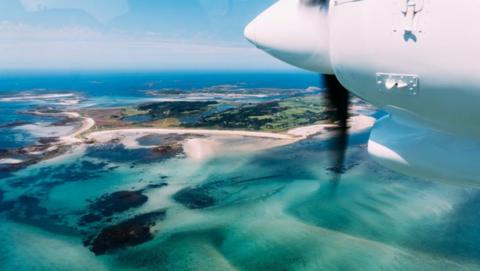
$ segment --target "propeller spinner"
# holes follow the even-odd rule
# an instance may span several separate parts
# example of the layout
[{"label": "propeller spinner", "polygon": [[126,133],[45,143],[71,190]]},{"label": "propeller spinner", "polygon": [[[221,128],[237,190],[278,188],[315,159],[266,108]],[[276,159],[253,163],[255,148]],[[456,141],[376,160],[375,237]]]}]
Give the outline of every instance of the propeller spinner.
[{"label": "propeller spinner", "polygon": [[326,89],[325,96],[328,103],[327,112],[330,121],[338,126],[336,130],[335,144],[334,148],[336,152],[331,169],[336,175],[337,181],[343,171],[345,153],[348,143],[348,123],[349,93],[340,83],[335,76],[330,59],[330,50],[328,16],[328,0],[280,0],[253,20],[245,29],[245,37],[258,48],[278,59],[300,68],[320,73],[323,77]]}]

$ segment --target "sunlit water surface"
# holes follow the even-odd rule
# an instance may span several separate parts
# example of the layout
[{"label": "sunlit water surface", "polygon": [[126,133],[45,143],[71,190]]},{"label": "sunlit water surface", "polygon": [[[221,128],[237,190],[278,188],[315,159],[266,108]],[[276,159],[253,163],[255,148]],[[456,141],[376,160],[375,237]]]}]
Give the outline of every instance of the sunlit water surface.
[{"label": "sunlit water surface", "polygon": [[[340,183],[332,183],[332,175],[328,169],[330,152],[328,142],[310,140],[274,149],[240,154],[226,152],[202,161],[195,161],[181,155],[171,159],[147,159],[144,151],[105,146],[78,147],[71,153],[9,175],[0,175],[0,212],[0,270],[329,270],[480,270],[480,230],[478,230],[480,195],[477,190],[452,186],[406,177],[382,168],[370,160],[365,147],[368,133],[352,138],[347,161],[348,170],[342,177]],[[167,211],[165,217],[158,220],[153,228],[154,239],[146,243],[96,256],[83,243],[88,236],[97,234],[103,226],[157,210]],[[89,204],[103,195],[117,191],[141,189],[159,182],[169,185],[147,190],[148,201],[141,206],[116,215],[110,221],[98,226],[80,225],[79,221],[88,212]],[[202,192],[215,201],[208,208],[192,209],[174,200],[172,196],[184,187],[200,187]],[[17,203],[13,208],[6,203],[12,201]]]},{"label": "sunlit water surface", "polygon": [[[39,206],[48,212],[39,219],[17,218],[12,214],[3,216],[0,226],[0,266],[2,270],[241,270],[479,270],[480,235],[477,229],[479,197],[476,191],[427,182],[404,177],[381,168],[369,160],[363,144],[350,147],[348,161],[350,168],[337,186],[330,182],[331,174],[325,168],[328,155],[327,144],[314,140],[272,150],[240,155],[225,154],[200,163],[181,156],[167,161],[143,163],[125,149],[122,157],[105,158],[90,150],[80,150],[67,157],[28,168],[9,178],[5,178],[1,184],[5,199],[13,199],[25,194],[34,195],[41,200]],[[167,210],[166,217],[155,225],[155,238],[151,241],[135,247],[116,251],[105,256],[96,256],[83,246],[84,231],[96,230],[77,226],[78,221],[85,213],[89,201],[109,192],[141,188],[149,181],[166,180],[168,186],[147,192],[149,199],[146,205],[122,215],[128,217],[161,209]],[[204,191],[217,200],[213,206],[205,209],[191,210],[171,199],[171,195],[183,187],[211,183]],[[83,161],[105,162],[111,169],[91,169],[84,172],[81,165]]]}]

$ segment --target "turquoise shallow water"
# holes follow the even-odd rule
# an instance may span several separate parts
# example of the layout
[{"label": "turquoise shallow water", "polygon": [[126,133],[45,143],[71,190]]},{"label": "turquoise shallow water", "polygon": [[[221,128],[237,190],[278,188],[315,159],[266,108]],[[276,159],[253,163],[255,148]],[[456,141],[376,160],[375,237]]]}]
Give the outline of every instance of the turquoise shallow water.
[{"label": "turquoise shallow water", "polygon": [[[349,170],[336,190],[332,190],[331,176],[327,169],[328,143],[313,140],[272,150],[239,155],[227,154],[214,157],[206,161],[196,162],[182,156],[164,161],[140,162],[133,151],[122,150],[122,157],[102,158],[93,150],[81,150],[65,159],[44,163],[19,172],[15,177],[4,179],[1,184],[5,201],[26,194],[39,198],[38,208],[46,211],[43,216],[16,217],[15,213],[4,214],[0,228],[0,266],[2,270],[269,270],[479,270],[480,236],[477,229],[479,197],[478,191],[422,181],[402,176],[379,167],[368,158],[363,144],[351,146],[348,158]],[[146,194],[149,198],[146,204],[121,214],[117,220],[161,209],[167,210],[166,217],[154,226],[155,239],[138,246],[113,252],[102,256],[96,256],[81,244],[85,236],[99,229],[78,226],[78,220],[86,211],[88,201],[110,192],[140,188],[153,181],[166,181],[168,186],[150,190]],[[215,203],[209,208],[192,210],[173,200],[171,196],[182,187],[196,186],[203,188],[201,192],[215,199]],[[28,212],[26,205],[15,208],[15,212]],[[364,137],[359,137],[355,142],[362,143]],[[93,163],[85,166],[84,160]]]},{"label": "turquoise shallow water", "polygon": [[[0,270],[315,270],[480,270],[480,233],[478,229],[480,201],[479,190],[425,181],[400,175],[379,166],[372,161],[366,151],[367,133],[351,138],[346,165],[348,169],[338,186],[331,182],[332,174],[328,171],[330,152],[328,142],[313,139],[269,150],[244,153],[225,152],[201,161],[193,160],[182,154],[167,159],[153,155],[149,149],[128,150],[116,144],[80,146],[68,154],[27,168],[12,174],[0,174]],[[47,76],[22,81],[25,87],[4,80],[3,88],[51,86],[45,91],[64,90],[82,90],[87,103],[105,100],[109,89],[117,89],[122,83],[131,82],[118,90],[117,97],[125,97],[132,93],[144,99],[136,90],[144,89],[145,82],[154,81],[165,86],[174,85],[173,75],[156,76],[124,81],[107,76],[83,75],[76,81],[66,75],[56,81]],[[95,255],[84,242],[104,229],[140,215],[161,212],[151,229],[152,239],[138,245],[110,251],[103,255]],[[149,199],[133,208],[120,211],[99,221],[82,223],[85,216],[92,213],[91,206],[98,198],[119,191],[140,191]],[[231,74],[203,84],[229,83],[253,80],[246,74],[233,80]],[[1,122],[12,122],[23,105],[11,104]],[[287,79],[287,87],[308,87],[316,78],[308,77],[298,81]],[[197,86],[203,77],[190,74],[179,86]],[[273,76],[255,83],[262,86],[277,85],[279,76]],[[9,138],[2,142],[29,144],[21,139]],[[190,192],[182,201],[178,199],[179,190]],[[158,145],[162,141],[151,139]]]}]

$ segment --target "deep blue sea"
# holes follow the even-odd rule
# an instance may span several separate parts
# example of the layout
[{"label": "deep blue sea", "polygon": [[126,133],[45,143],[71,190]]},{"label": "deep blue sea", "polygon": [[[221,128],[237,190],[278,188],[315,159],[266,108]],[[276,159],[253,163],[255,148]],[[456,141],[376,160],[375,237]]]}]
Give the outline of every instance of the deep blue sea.
[{"label": "deep blue sea", "polygon": [[[351,137],[346,162],[347,170],[339,183],[332,182],[332,172],[328,170],[331,151],[327,140],[313,139],[265,150],[233,151],[229,149],[243,139],[203,138],[193,139],[225,141],[223,149],[201,161],[181,154],[167,159],[157,157],[147,148],[129,148],[117,143],[77,146],[67,154],[0,177],[0,270],[299,270],[354,271],[417,270],[421,271],[480,270],[480,193],[474,188],[453,186],[404,176],[381,167],[371,160],[366,150],[369,131]],[[48,124],[56,120],[20,114],[25,109],[40,106],[54,106],[74,111],[81,107],[121,105],[150,99],[144,90],[168,88],[190,90],[218,85],[241,85],[247,88],[305,88],[318,85],[318,75],[305,73],[116,73],[46,74],[34,75],[8,74],[0,76],[0,99],[20,95],[22,101],[0,101],[0,125],[19,121]],[[127,238],[132,245],[95,255],[89,248],[93,240],[125,234],[115,230],[119,224],[134,233],[146,230],[152,237],[139,244]],[[28,145],[35,140],[34,129],[16,130],[6,127],[0,133],[0,149]],[[126,209],[118,202],[111,211],[111,195],[121,191],[140,193],[126,198],[139,205]],[[139,143],[160,142],[169,138],[143,138]],[[132,223],[147,223],[147,228],[132,228]],[[70,96],[40,96],[61,94]]]},{"label": "deep blue sea", "polygon": [[62,91],[75,91],[85,94],[90,97],[108,96],[112,98],[125,97],[142,97],[146,94],[142,91],[148,89],[174,88],[189,90],[219,85],[230,84],[244,85],[253,88],[306,88],[310,86],[319,86],[319,76],[313,73],[297,72],[217,72],[151,72],[131,73],[133,72],[99,73],[84,72],[80,73],[51,73],[47,72],[30,74],[9,72],[0,75],[0,93],[5,94],[16,93],[20,91],[31,90],[51,92]]}]

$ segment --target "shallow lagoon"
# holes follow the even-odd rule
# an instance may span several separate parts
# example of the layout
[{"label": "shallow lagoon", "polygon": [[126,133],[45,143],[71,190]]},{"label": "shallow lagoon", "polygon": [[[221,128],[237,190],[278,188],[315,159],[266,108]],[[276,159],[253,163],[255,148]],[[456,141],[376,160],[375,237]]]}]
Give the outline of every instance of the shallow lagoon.
[{"label": "shallow lagoon", "polygon": [[[114,270],[395,270],[479,270],[480,236],[477,230],[479,195],[476,191],[422,181],[402,176],[379,167],[368,158],[363,144],[350,147],[348,163],[349,168],[337,188],[329,181],[331,174],[327,169],[328,143],[312,140],[271,150],[237,155],[228,152],[203,161],[194,161],[182,156],[162,161],[139,161],[133,150],[116,150],[131,159],[99,156],[95,151],[80,149],[65,158],[43,163],[21,171],[14,177],[4,179],[1,184],[4,202],[22,195],[29,195],[39,199],[38,206],[19,206],[2,216],[0,245],[1,249],[0,266],[2,270]],[[110,223],[157,210],[166,210],[166,217],[153,226],[154,240],[133,247],[111,251],[108,255],[96,256],[81,243],[88,235],[98,233],[100,225],[82,227],[78,225],[79,219],[88,212],[89,202],[107,193],[124,190],[142,189],[151,183],[167,182],[167,186],[147,190],[148,201],[144,205],[116,215]],[[214,202],[203,208],[190,208],[182,202],[175,201],[172,196],[184,187],[196,187],[197,191],[212,198]],[[42,216],[18,217],[18,213],[34,207],[46,211]],[[356,143],[363,143],[364,136],[357,138]],[[26,181],[21,176],[30,176]]]},{"label": "shallow lagoon", "polygon": [[[339,184],[332,183],[328,159],[330,152],[328,142],[312,139],[273,149],[238,153],[227,149],[201,160],[190,159],[183,153],[167,159],[154,155],[147,149],[128,149],[118,144],[78,146],[72,152],[14,173],[0,175],[0,270],[363,270],[480,270],[480,233],[478,229],[480,196],[477,190],[424,181],[399,175],[375,164],[366,153],[367,134],[352,137],[347,160],[347,171]],[[84,242],[104,229],[140,215],[165,211],[165,217],[158,217],[151,229],[153,239],[138,245],[114,249],[96,256]],[[122,82],[115,76],[98,79],[92,75],[84,75],[83,81],[68,86],[69,76],[60,77],[58,81],[24,80],[22,84],[59,84],[48,90],[87,88],[86,102],[79,105],[109,103],[107,89],[117,89]],[[92,209],[97,200],[118,191],[139,191],[149,199],[139,206],[129,207],[99,219],[90,215],[90,222],[85,222],[85,215],[103,213]],[[138,77],[138,85],[128,84],[118,93],[115,103],[133,99],[122,99],[134,89],[142,90],[146,79]],[[164,86],[174,85],[173,76],[148,80]],[[300,83],[292,79],[287,82],[289,87],[307,86],[316,80],[316,76]],[[278,75],[258,84],[269,85],[278,81]],[[161,144],[157,139],[150,139],[139,145]],[[194,82],[204,82],[205,78],[191,75]],[[192,86],[187,77],[180,87]],[[232,83],[231,77],[226,76],[221,83]],[[97,93],[98,98],[90,99],[90,93]],[[247,75],[234,81],[247,81]],[[140,99],[144,93],[137,90]]]}]

